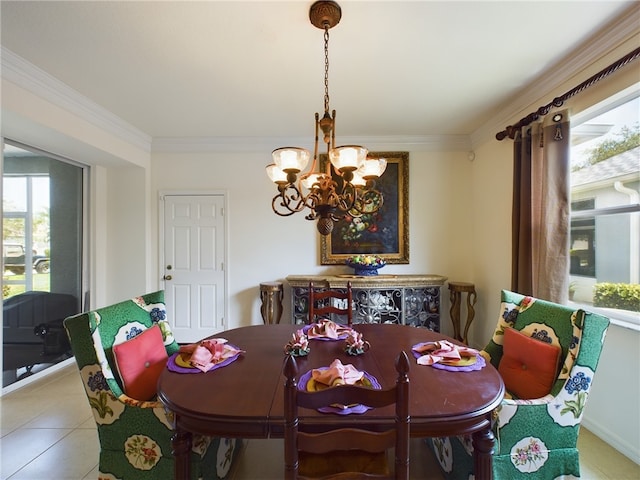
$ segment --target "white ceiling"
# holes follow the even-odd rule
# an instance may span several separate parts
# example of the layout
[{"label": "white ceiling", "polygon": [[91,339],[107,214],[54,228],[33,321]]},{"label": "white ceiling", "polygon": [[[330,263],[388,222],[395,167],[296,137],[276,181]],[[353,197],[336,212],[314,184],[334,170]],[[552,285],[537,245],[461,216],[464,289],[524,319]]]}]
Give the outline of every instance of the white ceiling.
[{"label": "white ceiling", "polygon": [[[312,138],[314,113],[323,109],[323,33],[308,21],[309,1],[139,1],[1,1],[1,45],[152,137],[245,137]],[[337,110],[337,137],[374,137],[470,135],[514,100],[526,85],[562,60],[630,8],[634,1],[341,1],[342,22],[330,31],[330,107]]]}]

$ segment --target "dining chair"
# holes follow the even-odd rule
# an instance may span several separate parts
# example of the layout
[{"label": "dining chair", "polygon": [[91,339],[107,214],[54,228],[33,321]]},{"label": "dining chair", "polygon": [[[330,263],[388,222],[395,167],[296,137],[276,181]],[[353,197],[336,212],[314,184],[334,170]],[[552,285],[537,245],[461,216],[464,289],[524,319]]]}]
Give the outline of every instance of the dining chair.
[{"label": "dining chair", "polygon": [[[309,324],[314,323],[317,319],[326,318],[332,319],[336,315],[346,317],[348,326],[351,326],[353,321],[353,311],[352,288],[351,282],[347,283],[346,289],[333,289],[319,290],[314,287],[313,282],[309,282],[309,296],[308,309],[309,313],[308,320]],[[343,306],[338,306],[338,302],[345,305]]]},{"label": "dining chair", "polygon": [[[503,290],[498,321],[492,338],[480,353],[498,370],[504,380],[506,391],[505,398],[495,412],[492,428],[497,444],[492,455],[493,478],[524,479],[538,478],[547,479],[580,477],[579,453],[577,443],[582,418],[610,321],[605,317],[579,309]],[[473,474],[473,448],[471,436],[426,439],[434,451],[445,479],[471,478]]]},{"label": "dining chair", "polygon": [[[302,391],[297,387],[298,371],[295,357],[290,355],[286,360],[284,371],[286,377],[284,406],[285,410],[285,480],[311,479],[388,479],[407,480],[409,473],[409,430],[410,426],[409,407],[409,359],[404,351],[398,355],[395,365],[398,376],[394,387],[378,390],[352,385],[343,385],[312,392]],[[330,430],[321,432],[306,432],[304,421],[299,418],[299,408],[316,409],[330,405],[349,405],[360,404],[375,408],[395,404],[395,424],[386,430],[367,430],[363,428],[342,428],[339,415]],[[391,448],[396,452],[393,473],[388,465],[387,453]]]},{"label": "dining chair", "polygon": [[[155,393],[158,377],[164,366],[160,363],[160,371],[155,368],[158,352],[166,363],[167,356],[178,351],[179,347],[169,327],[164,300],[164,291],[158,291],[66,318],[64,324],[96,425],[100,448],[98,463],[99,478],[128,480],[151,480],[174,478],[174,466],[171,437],[175,434],[173,414],[165,409]],[[233,439],[194,435],[190,457],[192,475],[190,480],[203,479],[210,480],[228,478],[233,463],[241,449],[241,443]]]}]

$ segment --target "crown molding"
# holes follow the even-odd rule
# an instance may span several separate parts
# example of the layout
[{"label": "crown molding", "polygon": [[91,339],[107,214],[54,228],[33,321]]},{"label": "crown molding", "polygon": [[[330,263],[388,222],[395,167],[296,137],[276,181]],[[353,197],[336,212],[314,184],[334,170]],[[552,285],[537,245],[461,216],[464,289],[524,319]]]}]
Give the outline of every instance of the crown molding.
[{"label": "crown molding", "polygon": [[[309,137],[166,137],[157,137],[153,139],[151,150],[154,153],[205,153],[209,152],[220,153],[228,152],[251,153],[260,153],[269,152],[283,145],[298,145],[310,149],[314,148]],[[470,150],[471,143],[468,135],[428,135],[424,136],[377,136],[341,137],[341,142],[345,144],[358,144],[365,145],[370,151],[393,150],[426,151],[466,151]]]},{"label": "crown molding", "polygon": [[562,84],[582,73],[582,78],[576,81],[576,84],[587,79],[596,72],[587,73],[587,68],[633,36],[639,34],[640,3],[634,3],[631,7],[579,47],[542,73],[535,79],[513,96],[498,113],[470,135],[471,144],[474,148],[490,139],[495,139],[496,134],[537,108],[529,106],[541,101],[541,98],[549,97],[545,104],[565,92],[558,91]]},{"label": "crown molding", "polygon": [[150,151],[151,137],[124,121],[119,117],[82,95],[64,83],[2,46],[0,51],[1,61],[1,72],[2,78],[19,86],[55,105],[74,114],[99,128],[111,133],[124,141],[132,144],[146,152]]}]

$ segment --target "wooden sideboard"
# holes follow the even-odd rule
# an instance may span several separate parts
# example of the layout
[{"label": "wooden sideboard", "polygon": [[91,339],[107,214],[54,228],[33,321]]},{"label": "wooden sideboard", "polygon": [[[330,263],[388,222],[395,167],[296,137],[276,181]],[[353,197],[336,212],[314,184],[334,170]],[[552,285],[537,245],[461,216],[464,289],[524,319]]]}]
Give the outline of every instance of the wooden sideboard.
[{"label": "wooden sideboard", "polygon": [[[346,289],[347,283],[351,281],[353,296],[353,323],[395,323],[427,328],[436,332],[440,332],[440,309],[441,289],[448,277],[437,275],[381,275],[374,276],[336,275],[290,275],[286,279],[291,288],[291,309],[295,323],[306,323],[308,315],[308,293],[310,281],[318,289]],[[339,318],[333,321],[341,322]]]}]

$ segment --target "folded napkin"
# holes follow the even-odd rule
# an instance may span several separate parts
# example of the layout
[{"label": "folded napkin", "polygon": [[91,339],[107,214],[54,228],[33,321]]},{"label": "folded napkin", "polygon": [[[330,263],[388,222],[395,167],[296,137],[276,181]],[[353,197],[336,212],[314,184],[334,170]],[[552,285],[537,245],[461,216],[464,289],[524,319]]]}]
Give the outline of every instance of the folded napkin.
[{"label": "folded napkin", "polygon": [[199,369],[205,373],[215,365],[233,356],[244,352],[228,344],[226,339],[222,338],[214,338],[205,340],[192,344],[180,346],[179,350],[179,354],[183,356],[192,366]]},{"label": "folded napkin", "polygon": [[449,362],[462,359],[464,357],[473,357],[477,355],[478,351],[468,347],[457,345],[445,340],[432,342],[414,346],[413,350],[422,355],[417,358],[417,363],[423,365],[432,365],[436,363]]},{"label": "folded napkin", "polygon": [[311,377],[315,382],[329,386],[344,385],[353,385],[364,377],[364,372],[359,371],[351,364],[343,365],[339,359],[335,359],[327,369],[316,369],[312,370]]},{"label": "folded napkin", "polygon": [[319,338],[339,339],[352,331],[351,327],[344,326],[327,319],[322,319],[318,323],[311,325],[307,332],[308,339]]}]

